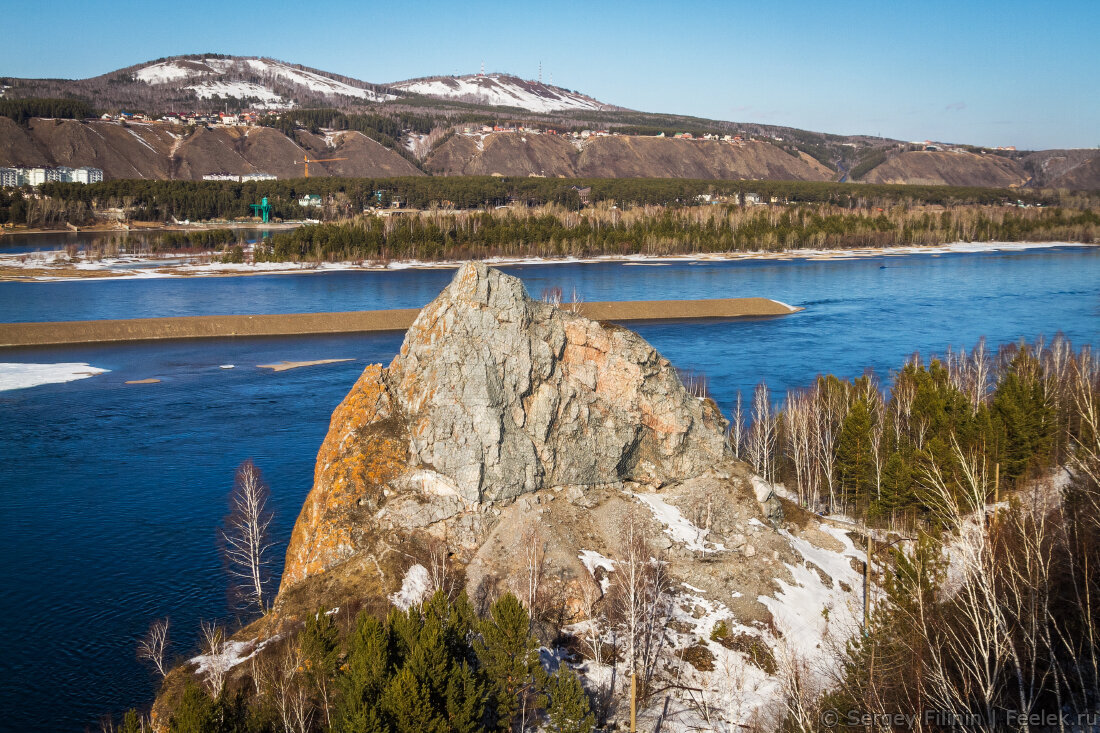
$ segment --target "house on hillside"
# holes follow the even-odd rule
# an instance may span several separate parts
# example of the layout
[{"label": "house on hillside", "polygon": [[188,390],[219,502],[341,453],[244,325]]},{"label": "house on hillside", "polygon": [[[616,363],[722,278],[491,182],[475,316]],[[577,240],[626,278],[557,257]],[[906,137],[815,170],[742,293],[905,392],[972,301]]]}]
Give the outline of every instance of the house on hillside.
[{"label": "house on hillside", "polygon": [[582,188],[575,186],[570,189],[576,191],[582,205],[589,205],[591,194],[591,186]]},{"label": "house on hillside", "polygon": [[298,201],[299,206],[304,208],[311,207],[322,207],[322,199],[320,195],[312,194],[307,194],[300,198]]},{"label": "house on hillside", "polygon": [[752,192],[743,194],[743,205],[747,206],[754,205],[761,205],[764,203],[761,195],[757,193]]}]

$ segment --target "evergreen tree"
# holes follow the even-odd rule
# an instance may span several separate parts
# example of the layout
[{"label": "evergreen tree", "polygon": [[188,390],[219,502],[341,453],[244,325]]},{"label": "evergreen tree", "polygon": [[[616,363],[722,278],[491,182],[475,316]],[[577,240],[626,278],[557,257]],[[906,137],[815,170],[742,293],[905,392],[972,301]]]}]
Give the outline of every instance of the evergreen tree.
[{"label": "evergreen tree", "polygon": [[485,709],[485,687],[476,672],[464,661],[461,665],[456,665],[449,673],[446,692],[446,716],[452,733],[475,733],[481,730]]},{"label": "evergreen tree", "polygon": [[142,733],[142,723],[136,709],[130,709],[125,713],[118,733]]},{"label": "evergreen tree", "polygon": [[448,729],[447,722],[433,707],[428,690],[418,681],[410,669],[404,667],[391,680],[382,698],[382,705],[392,723],[392,729],[397,733],[446,733]]},{"label": "evergreen tree", "polygon": [[387,733],[391,728],[381,711],[381,698],[393,673],[394,642],[390,629],[380,621],[363,611],[358,617],[356,629],[349,635],[347,658],[336,681],[341,692],[332,728],[343,733]]},{"label": "evergreen tree", "polygon": [[1053,439],[1054,422],[1051,409],[1047,404],[1040,379],[1021,376],[1020,372],[1027,368],[1026,363],[1030,358],[1024,351],[1016,357],[1010,371],[1002,378],[995,391],[992,403],[999,429],[1000,445],[999,456],[1002,476],[1009,480],[1015,480],[1023,475],[1031,463],[1049,455]]},{"label": "evergreen tree", "polygon": [[843,421],[837,440],[835,468],[838,488],[848,505],[866,501],[874,488],[874,470],[871,441],[872,423],[869,406],[865,400],[857,399],[851,407]]},{"label": "evergreen tree", "polygon": [[531,633],[528,613],[514,595],[507,593],[491,606],[489,618],[480,623],[481,638],[475,644],[475,649],[489,684],[492,702],[491,712],[498,728],[505,731],[510,730],[517,714],[526,704],[526,709],[540,708],[543,704],[541,693],[545,675],[540,663],[538,642]]},{"label": "evergreen tree", "polygon": [[326,724],[331,724],[330,714],[332,686],[339,654],[338,647],[339,633],[331,616],[319,608],[316,613],[307,618],[304,628],[299,634],[298,641],[306,679],[309,685],[320,698],[320,706],[324,712]]},{"label": "evergreen tree", "polygon": [[576,674],[562,662],[554,675],[550,676],[547,685],[549,704],[547,711],[552,730],[562,733],[588,733],[595,727],[595,717],[592,712],[589,698]]}]

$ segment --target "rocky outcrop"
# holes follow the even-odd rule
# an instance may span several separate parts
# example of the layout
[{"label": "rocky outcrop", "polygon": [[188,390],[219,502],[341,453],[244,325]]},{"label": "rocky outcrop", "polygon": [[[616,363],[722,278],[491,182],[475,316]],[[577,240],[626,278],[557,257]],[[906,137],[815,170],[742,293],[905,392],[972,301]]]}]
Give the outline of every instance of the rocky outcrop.
[{"label": "rocky outcrop", "polygon": [[466,264],[439,297],[421,311],[390,367],[369,366],[335,414],[318,458],[314,485],[293,532],[283,577],[283,589],[377,549],[378,543],[430,528],[472,558],[493,526],[500,506],[528,494],[555,489],[583,494],[629,483],[652,488],[698,476],[728,461],[724,419],[714,403],[688,394],[671,364],[635,333],[530,299],[519,280],[480,264]]},{"label": "rocky outcrop", "polygon": [[511,133],[495,133],[477,139],[461,135],[454,136],[434,150],[426,162],[426,168],[434,173],[445,175],[557,176],[571,178],[679,178],[733,180],[757,179],[822,181],[833,179],[835,173],[808,156],[795,157],[764,141],[734,144],[700,140],[691,141],[643,136],[619,136],[595,137],[585,141],[579,149],[567,138],[551,135],[526,135]]},{"label": "rocky outcrop", "polygon": [[1019,164],[1011,160],[997,156],[963,152],[925,151],[913,151],[899,154],[871,170],[863,179],[866,183],[1003,187],[1019,187],[1027,182],[1028,176]]}]

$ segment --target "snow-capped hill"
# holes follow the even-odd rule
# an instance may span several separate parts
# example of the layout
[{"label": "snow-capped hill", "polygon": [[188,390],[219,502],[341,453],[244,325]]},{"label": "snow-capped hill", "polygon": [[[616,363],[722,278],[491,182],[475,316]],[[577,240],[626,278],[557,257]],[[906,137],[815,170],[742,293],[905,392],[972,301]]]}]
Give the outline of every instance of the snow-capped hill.
[{"label": "snow-capped hill", "polygon": [[394,95],[377,92],[361,82],[339,78],[267,58],[209,58],[175,58],[149,64],[134,70],[133,75],[134,80],[151,85],[182,84],[182,88],[192,90],[201,100],[217,96],[255,100],[272,107],[293,107],[295,96],[341,96],[376,102],[394,99]]},{"label": "snow-capped hill", "polygon": [[524,80],[510,75],[491,74],[419,79],[393,83],[391,87],[412,93],[435,97],[495,106],[516,107],[534,112],[547,112],[565,110],[600,110],[607,106],[593,98],[539,82]]}]

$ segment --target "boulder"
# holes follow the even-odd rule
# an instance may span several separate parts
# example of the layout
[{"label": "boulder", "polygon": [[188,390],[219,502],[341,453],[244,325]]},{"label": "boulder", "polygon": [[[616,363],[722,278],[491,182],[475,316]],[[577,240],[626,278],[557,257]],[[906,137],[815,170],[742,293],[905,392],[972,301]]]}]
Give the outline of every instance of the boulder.
[{"label": "boulder", "polygon": [[461,267],[448,287],[419,314],[390,366],[369,365],[334,414],[316,464],[314,484],[295,526],[287,552],[282,591],[366,552],[377,552],[380,539],[391,544],[417,529],[442,538],[473,556],[502,506],[525,494],[565,487],[572,506],[589,508],[612,487],[628,482],[654,488],[700,476],[730,460],[725,439],[726,422],[714,402],[689,395],[673,366],[639,335],[619,326],[593,321],[564,309],[531,299],[518,279],[476,262]]}]

